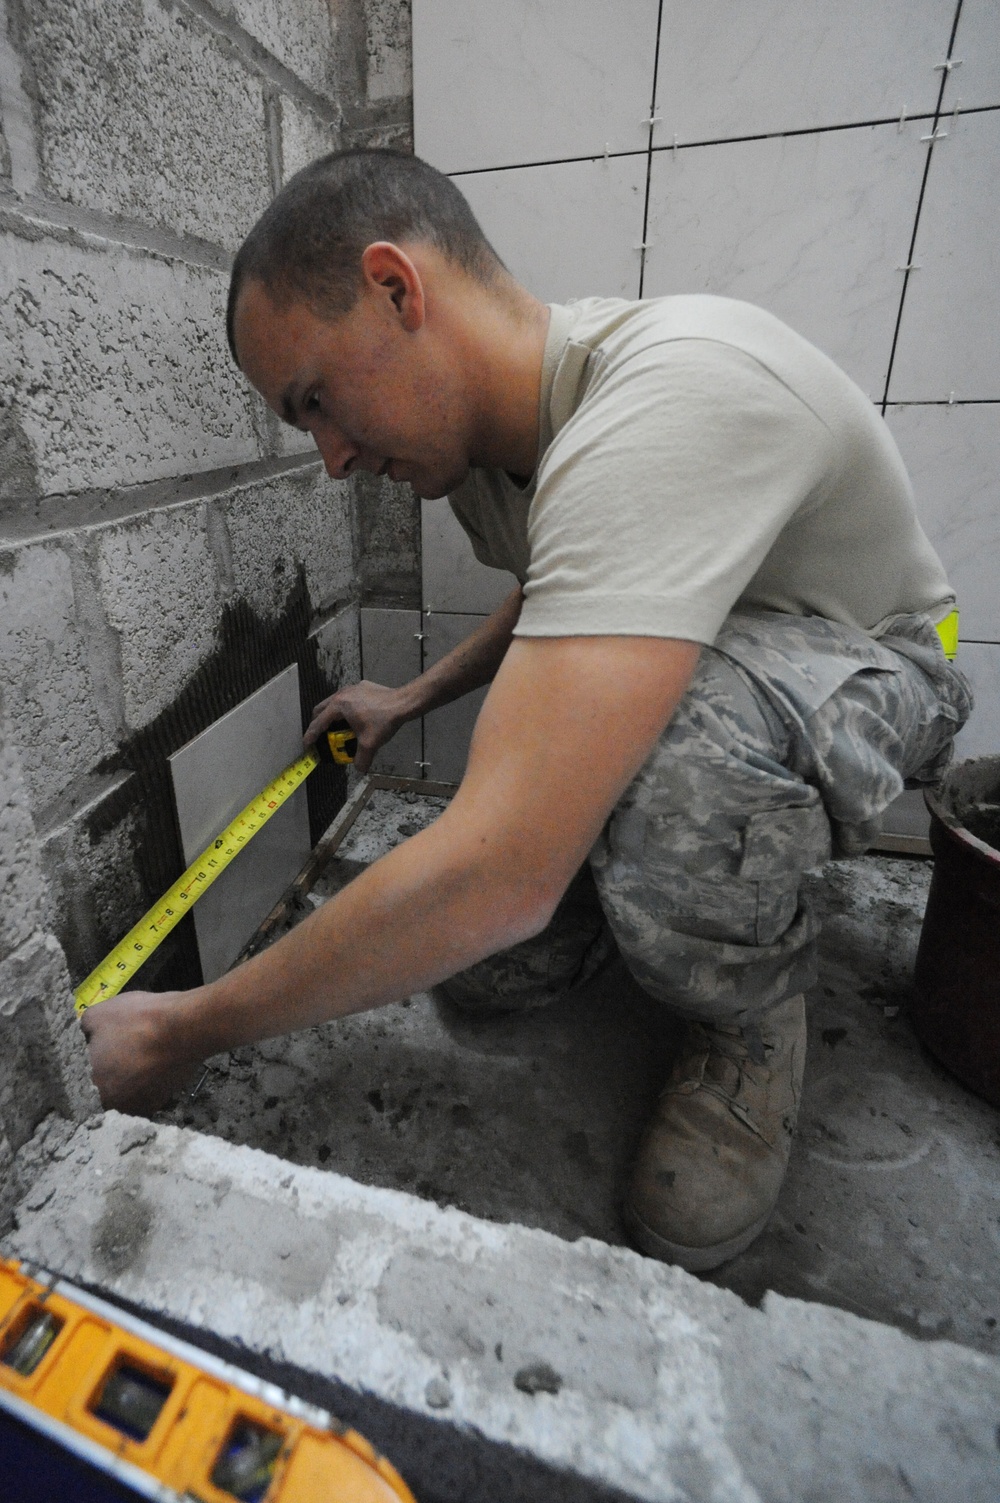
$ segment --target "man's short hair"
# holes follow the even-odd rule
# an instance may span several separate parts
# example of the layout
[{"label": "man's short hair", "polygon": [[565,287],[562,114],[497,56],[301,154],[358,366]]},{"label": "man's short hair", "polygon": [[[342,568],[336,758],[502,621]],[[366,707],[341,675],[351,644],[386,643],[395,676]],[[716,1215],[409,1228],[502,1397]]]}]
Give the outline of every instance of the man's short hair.
[{"label": "man's short hair", "polygon": [[351,310],[362,285],[361,258],[366,246],[376,241],[429,243],[470,276],[488,286],[504,267],[484,235],[463,195],[447,177],[416,157],[395,150],[354,148],[329,154],[301,170],[289,180],[255,224],[237,253],[231,276],[227,314],[227,333],[233,357],[237,359],[233,331],[236,302],[246,281],[257,279],[280,305],[300,298],[322,316],[332,318]]}]

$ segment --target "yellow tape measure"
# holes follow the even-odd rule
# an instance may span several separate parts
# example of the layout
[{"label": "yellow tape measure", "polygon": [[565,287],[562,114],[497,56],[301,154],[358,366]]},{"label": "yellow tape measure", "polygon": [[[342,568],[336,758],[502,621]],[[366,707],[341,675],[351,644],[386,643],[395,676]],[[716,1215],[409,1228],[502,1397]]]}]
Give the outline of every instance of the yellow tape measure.
[{"label": "yellow tape measure", "polygon": [[[313,747],[287,767],[256,796],[167,891],[75,990],[75,1010],[79,1014],[89,1007],[118,994],[163,940],[266,822],[277,812],[325,757]],[[353,730],[329,731],[324,738],[331,757],[338,765],[353,762],[351,743],[357,744]]]}]

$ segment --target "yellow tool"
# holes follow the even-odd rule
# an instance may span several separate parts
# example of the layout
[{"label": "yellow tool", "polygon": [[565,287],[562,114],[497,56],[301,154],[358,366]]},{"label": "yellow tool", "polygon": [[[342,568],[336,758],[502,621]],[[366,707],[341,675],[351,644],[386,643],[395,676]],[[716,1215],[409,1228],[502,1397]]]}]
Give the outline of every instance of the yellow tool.
[{"label": "yellow tool", "polygon": [[151,908],[75,990],[75,1009],[78,1014],[90,1006],[117,995],[158,946],[249,841],[327,756],[342,766],[353,761],[358,741],[350,727],[327,731],[314,746],[287,767],[258,794]]},{"label": "yellow tool", "polygon": [[959,613],[957,608],[935,626],[942,644],[946,658],[950,661],[956,657],[959,643]]},{"label": "yellow tool", "polygon": [[400,1475],[363,1437],[328,1414],[63,1282],[11,1260],[0,1260],[0,1492],[6,1503],[17,1503],[19,1479],[38,1481],[41,1468],[50,1488],[28,1488],[31,1497],[75,1497],[82,1481],[89,1483],[86,1497],[139,1497],[182,1503],[416,1503]]}]

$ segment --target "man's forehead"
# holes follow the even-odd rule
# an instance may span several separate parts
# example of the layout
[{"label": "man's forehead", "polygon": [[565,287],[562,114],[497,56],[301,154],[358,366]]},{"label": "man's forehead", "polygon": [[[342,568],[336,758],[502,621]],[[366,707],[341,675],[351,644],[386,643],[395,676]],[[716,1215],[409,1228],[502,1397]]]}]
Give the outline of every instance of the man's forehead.
[{"label": "man's forehead", "polygon": [[253,340],[266,329],[270,332],[287,317],[290,305],[280,303],[260,280],[254,279],[246,282],[239,291],[233,314],[233,325],[238,344]]},{"label": "man's forehead", "polygon": [[317,322],[304,303],[282,303],[275,300],[261,282],[253,282],[242,289],[235,307],[233,323],[234,341],[240,366],[256,385],[260,376],[270,383],[286,384],[308,355]]}]

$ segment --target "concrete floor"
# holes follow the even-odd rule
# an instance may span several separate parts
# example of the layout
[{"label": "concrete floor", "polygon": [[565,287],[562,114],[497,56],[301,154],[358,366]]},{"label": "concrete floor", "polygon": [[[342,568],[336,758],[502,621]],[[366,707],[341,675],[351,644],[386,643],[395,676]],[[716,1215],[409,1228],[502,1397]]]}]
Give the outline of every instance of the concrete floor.
[{"label": "concrete floor", "polygon": [[[676,1034],[672,1021],[641,992],[618,960],[573,998],[542,1013],[471,1019],[432,994],[215,1059],[198,1095],[178,1102],[159,1117],[372,1184],[400,1188],[482,1217],[540,1227],[572,1240],[582,1235],[624,1243],[617,1208],[633,1146],[667,1068]],[[869,857],[830,863],[809,887],[824,920],[820,982],[810,997],[810,1046],[800,1127],[786,1185],[770,1227],[753,1247],[709,1278],[756,1304],[766,1289],[835,1305],[927,1337],[948,1337],[990,1353],[1000,1352],[1000,1122],[994,1110],[965,1091],[924,1053],[906,1022],[907,990],[931,869],[928,861]],[[377,855],[437,816],[441,801],[378,791],[312,893],[321,902]]]}]

